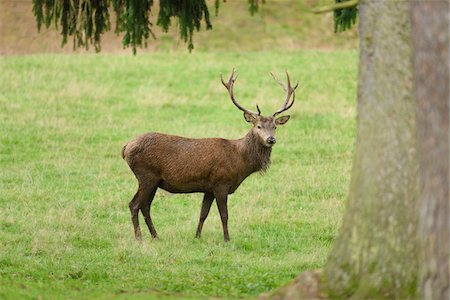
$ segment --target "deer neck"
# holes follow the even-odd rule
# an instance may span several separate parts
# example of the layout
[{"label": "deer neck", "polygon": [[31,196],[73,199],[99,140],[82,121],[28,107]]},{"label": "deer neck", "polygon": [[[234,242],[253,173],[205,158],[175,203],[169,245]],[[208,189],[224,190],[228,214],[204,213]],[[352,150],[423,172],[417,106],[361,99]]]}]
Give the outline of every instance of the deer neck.
[{"label": "deer neck", "polygon": [[251,173],[259,171],[266,171],[271,164],[270,157],[272,149],[261,144],[258,137],[251,130],[245,137],[240,140],[241,150],[243,156],[245,160],[249,165],[249,169]]}]

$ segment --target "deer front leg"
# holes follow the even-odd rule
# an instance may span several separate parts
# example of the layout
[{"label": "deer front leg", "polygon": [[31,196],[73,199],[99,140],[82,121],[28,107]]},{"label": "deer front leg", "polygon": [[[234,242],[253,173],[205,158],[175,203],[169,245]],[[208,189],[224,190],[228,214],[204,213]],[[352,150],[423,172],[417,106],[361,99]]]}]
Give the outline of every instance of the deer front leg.
[{"label": "deer front leg", "polygon": [[228,218],[227,199],[228,194],[219,194],[221,195],[216,195],[216,200],[221,219],[223,228],[224,237],[224,241],[227,242],[231,239],[229,239],[228,226]]},{"label": "deer front leg", "polygon": [[205,193],[203,199],[200,217],[196,233],[196,238],[200,238],[203,225],[209,213],[211,205],[214,200],[214,195],[211,193]]}]

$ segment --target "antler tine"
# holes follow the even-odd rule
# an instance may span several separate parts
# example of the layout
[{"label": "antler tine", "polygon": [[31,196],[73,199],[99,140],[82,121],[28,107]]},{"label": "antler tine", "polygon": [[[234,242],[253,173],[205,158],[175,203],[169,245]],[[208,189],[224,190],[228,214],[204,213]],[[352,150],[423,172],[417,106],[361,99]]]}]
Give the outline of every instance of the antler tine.
[{"label": "antler tine", "polygon": [[271,72],[270,73],[271,75],[276,82],[282,87],[285,92],[287,92],[288,91],[285,85]]},{"label": "antler tine", "polygon": [[257,103],[256,105],[258,113],[258,115],[261,115],[261,112],[259,107]]},{"label": "antler tine", "polygon": [[[242,111],[255,115],[257,115],[257,113],[244,108],[244,107],[241,106],[234,97],[233,88],[235,80],[236,82],[237,76],[236,74],[235,76],[235,68],[233,68],[230,76],[227,83],[224,82],[222,74],[221,75],[220,74],[222,83],[226,88],[227,89],[231,99],[235,106]],[[260,113],[260,111],[258,107],[258,116]]]},{"label": "antler tine", "polygon": [[231,83],[237,79],[234,77],[235,73],[235,68],[233,68],[229,78],[226,84],[223,78],[222,73],[220,75],[222,83],[227,89],[229,89],[230,83]]},{"label": "antler tine", "polygon": [[[293,104],[295,100],[295,89],[299,86],[299,82],[293,87],[292,88],[291,83],[289,75],[287,71],[286,70],[287,82],[287,86],[280,81],[272,72],[270,73],[274,79],[283,89],[286,93],[287,93],[286,98],[279,110],[278,110],[272,115],[275,116],[289,109]],[[292,101],[289,103],[291,97],[292,95]]]}]

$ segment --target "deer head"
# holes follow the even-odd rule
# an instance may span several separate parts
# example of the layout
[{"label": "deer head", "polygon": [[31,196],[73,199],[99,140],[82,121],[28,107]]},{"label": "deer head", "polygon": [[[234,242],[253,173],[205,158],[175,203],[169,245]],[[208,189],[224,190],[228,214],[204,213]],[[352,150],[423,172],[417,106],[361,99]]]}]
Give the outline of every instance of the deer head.
[{"label": "deer head", "polygon": [[[275,132],[278,125],[285,125],[291,116],[287,115],[276,118],[276,116],[292,107],[295,99],[295,90],[298,86],[298,83],[292,88],[288,72],[286,70],[287,80],[287,86],[277,79],[274,74],[270,73],[274,79],[283,89],[286,93],[286,98],[281,107],[274,113],[270,116],[262,116],[258,105],[256,105],[257,113],[246,109],[238,103],[234,96],[233,89],[234,84],[237,78],[234,67],[227,82],[225,82],[221,74],[221,79],[222,83],[226,88],[234,105],[239,109],[244,112],[244,118],[247,122],[252,123],[253,127],[252,130],[254,135],[258,137],[261,144],[267,147],[271,147],[276,143]],[[290,100],[292,96],[292,102]]]}]

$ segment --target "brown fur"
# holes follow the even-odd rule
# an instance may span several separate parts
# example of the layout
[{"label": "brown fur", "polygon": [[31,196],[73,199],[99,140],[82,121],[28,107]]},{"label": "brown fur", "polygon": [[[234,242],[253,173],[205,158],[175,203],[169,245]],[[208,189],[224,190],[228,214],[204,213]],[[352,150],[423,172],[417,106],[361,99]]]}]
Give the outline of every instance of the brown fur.
[{"label": "brown fur", "polygon": [[126,161],[138,180],[139,187],[137,192],[129,204],[136,238],[141,239],[138,215],[139,209],[143,214],[151,235],[155,238],[157,234],[150,216],[150,207],[157,188],[163,189],[172,193],[189,193],[198,192],[205,193],[196,237],[200,237],[203,224],[209,212],[212,202],[216,199],[223,226],[225,241],[229,240],[227,224],[228,217],[227,206],[227,196],[235,191],[244,179],[254,172],[266,170],[270,164],[270,157],[273,144],[268,144],[267,139],[273,139],[274,144],[275,124],[284,124],[288,118],[284,122],[280,123],[282,117],[276,120],[272,117],[253,116],[247,120],[253,123],[253,127],[242,139],[232,140],[217,138],[194,139],[158,133],[147,133],[136,138],[127,143],[122,149],[122,156]]},{"label": "brown fur", "polygon": [[229,241],[227,199],[239,186],[244,179],[254,172],[267,170],[270,164],[271,147],[276,143],[275,134],[276,125],[283,125],[289,120],[290,116],[275,117],[290,108],[294,104],[295,93],[298,83],[292,88],[287,71],[287,87],[272,74],[274,78],[286,93],[286,98],[281,107],[272,116],[266,117],[262,116],[259,107],[257,106],[258,113],[250,111],[241,106],[234,97],[233,86],[236,80],[235,68],[226,83],[221,75],[221,82],[227,90],[234,105],[243,112],[246,121],[253,124],[253,127],[245,137],[237,140],[229,140],[217,138],[193,139],[158,133],[147,133],[136,138],[125,145],[122,149],[122,156],[126,161],[138,180],[139,186],[138,190],[129,204],[136,239],[141,240],[141,235],[138,214],[141,210],[148,228],[153,238],[158,237],[150,216],[151,204],[157,189],[161,188],[172,193],[187,193],[200,192],[204,193],[203,201],[196,236],[200,237],[203,225],[209,213],[211,205],[215,198],[220,213],[225,241]]},{"label": "brown fur", "polygon": [[[251,133],[239,140],[229,140],[217,138],[199,139],[193,139],[157,133],[147,133],[128,143],[124,150],[125,159],[138,178],[141,177],[150,178],[158,181],[158,187],[174,193],[213,192],[219,186],[231,194],[247,176],[254,172],[267,168],[270,162],[270,149],[260,144]],[[141,175],[140,170],[146,173]]]},{"label": "brown fur", "polygon": [[122,148],[121,155],[124,160],[125,158],[125,149],[127,145],[126,143]]}]

